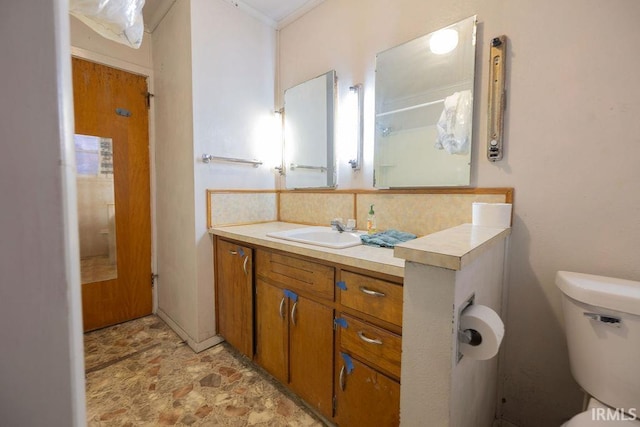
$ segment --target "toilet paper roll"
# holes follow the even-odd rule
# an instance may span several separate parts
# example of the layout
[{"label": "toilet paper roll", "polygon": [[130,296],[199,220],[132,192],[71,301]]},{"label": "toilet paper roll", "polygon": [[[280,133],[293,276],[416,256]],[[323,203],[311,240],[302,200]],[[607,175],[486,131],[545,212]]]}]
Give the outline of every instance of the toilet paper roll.
[{"label": "toilet paper roll", "polygon": [[504,228],[509,228],[511,225],[511,216],[512,204],[508,203],[484,203],[474,202],[472,205],[472,225],[495,227]]},{"label": "toilet paper roll", "polygon": [[459,347],[459,351],[465,356],[475,360],[486,360],[495,356],[498,352],[504,333],[504,325],[498,314],[489,307],[481,305],[472,305],[463,311],[460,318],[459,327],[460,331],[470,330],[474,330],[481,335],[481,342],[477,345],[460,343]]}]

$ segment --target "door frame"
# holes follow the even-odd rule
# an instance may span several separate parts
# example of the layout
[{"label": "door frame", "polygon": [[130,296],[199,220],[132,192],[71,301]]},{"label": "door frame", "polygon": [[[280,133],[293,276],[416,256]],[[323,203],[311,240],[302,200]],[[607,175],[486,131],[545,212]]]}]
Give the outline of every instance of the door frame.
[{"label": "door frame", "polygon": [[[157,265],[157,232],[156,209],[156,175],[155,152],[155,125],[154,104],[152,99],[150,103],[148,122],[149,140],[150,196],[151,204],[150,208],[151,218],[151,268],[152,274],[156,274],[158,270]],[[71,46],[71,55],[74,57],[103,65],[146,77],[148,90],[152,95],[154,92],[154,87],[153,70],[149,68],[73,46]],[[157,287],[158,281],[156,278],[152,291],[152,313],[157,313],[158,301],[158,296]]]}]

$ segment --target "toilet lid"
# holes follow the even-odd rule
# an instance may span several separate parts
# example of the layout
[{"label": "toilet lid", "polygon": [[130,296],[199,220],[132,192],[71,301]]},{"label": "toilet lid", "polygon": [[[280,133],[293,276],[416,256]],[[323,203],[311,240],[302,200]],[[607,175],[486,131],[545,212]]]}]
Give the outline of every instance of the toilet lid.
[{"label": "toilet lid", "polygon": [[[640,427],[640,417],[635,420],[626,419],[628,420],[604,419],[594,419],[591,409],[575,416],[564,425],[564,427]],[[629,418],[628,414],[625,418]]]}]

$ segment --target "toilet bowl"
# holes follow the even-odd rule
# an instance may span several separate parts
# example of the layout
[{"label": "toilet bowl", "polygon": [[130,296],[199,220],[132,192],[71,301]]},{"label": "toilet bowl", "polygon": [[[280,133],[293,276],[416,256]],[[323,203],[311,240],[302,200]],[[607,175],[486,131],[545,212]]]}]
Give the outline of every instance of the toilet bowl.
[{"label": "toilet bowl", "polygon": [[564,271],[559,271],[556,276],[556,283],[562,293],[562,303],[571,370],[574,378],[591,399],[587,410],[575,416],[564,425],[565,427],[596,426],[612,426],[640,427],[640,370],[637,365],[640,360],[640,282]]}]

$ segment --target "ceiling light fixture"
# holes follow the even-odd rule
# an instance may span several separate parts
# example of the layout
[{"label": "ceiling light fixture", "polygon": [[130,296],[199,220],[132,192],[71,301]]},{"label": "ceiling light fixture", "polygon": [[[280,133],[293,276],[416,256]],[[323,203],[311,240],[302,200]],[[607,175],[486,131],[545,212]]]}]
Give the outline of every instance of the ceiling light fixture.
[{"label": "ceiling light fixture", "polygon": [[429,43],[431,52],[435,54],[444,54],[448,53],[452,51],[457,47],[458,41],[458,32],[454,29],[449,28],[447,29],[443,29],[435,32],[431,35]]}]

